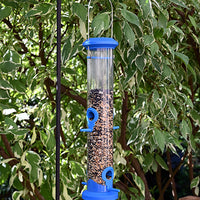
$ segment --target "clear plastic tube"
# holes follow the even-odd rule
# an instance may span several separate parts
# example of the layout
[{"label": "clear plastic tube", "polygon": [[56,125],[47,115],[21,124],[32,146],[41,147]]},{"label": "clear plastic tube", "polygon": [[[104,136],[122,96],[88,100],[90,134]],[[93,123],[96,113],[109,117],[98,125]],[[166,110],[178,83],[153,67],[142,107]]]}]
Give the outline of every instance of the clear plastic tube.
[{"label": "clear plastic tube", "polygon": [[87,80],[88,82],[88,108],[94,108],[98,113],[99,117],[95,124],[92,132],[88,132],[88,138],[87,136],[88,144],[88,163],[87,170],[88,180],[91,179],[97,183],[105,185],[105,183],[102,178],[102,173],[105,168],[113,166],[113,57],[111,48],[96,48],[98,49],[88,50]]}]

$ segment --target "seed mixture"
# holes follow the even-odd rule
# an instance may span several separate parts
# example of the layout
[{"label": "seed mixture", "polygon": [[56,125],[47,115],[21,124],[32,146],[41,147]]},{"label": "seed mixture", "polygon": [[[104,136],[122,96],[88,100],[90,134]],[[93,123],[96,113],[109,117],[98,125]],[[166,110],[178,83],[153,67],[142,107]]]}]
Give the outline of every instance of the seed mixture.
[{"label": "seed mixture", "polygon": [[88,94],[88,107],[90,107],[95,108],[99,115],[99,117],[95,124],[94,128],[92,132],[88,132],[87,140],[88,142],[88,164],[87,173],[88,179],[91,179],[96,182],[96,183],[105,185],[105,181],[103,181],[102,177],[102,173],[105,168],[114,166],[113,165],[113,91],[111,90],[93,89],[95,90],[90,90]]}]

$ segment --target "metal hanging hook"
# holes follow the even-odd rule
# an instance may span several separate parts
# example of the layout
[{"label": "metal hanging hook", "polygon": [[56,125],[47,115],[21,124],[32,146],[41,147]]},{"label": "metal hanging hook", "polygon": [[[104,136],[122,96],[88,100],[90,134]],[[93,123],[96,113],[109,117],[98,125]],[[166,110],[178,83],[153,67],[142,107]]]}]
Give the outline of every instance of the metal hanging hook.
[{"label": "metal hanging hook", "polygon": [[[111,8],[111,22],[109,28],[111,28],[111,38],[113,38],[113,6],[111,0],[109,0],[109,1]],[[90,0],[88,4],[88,41],[90,37],[89,34],[89,24],[90,24],[89,20],[90,8],[91,0]]]}]

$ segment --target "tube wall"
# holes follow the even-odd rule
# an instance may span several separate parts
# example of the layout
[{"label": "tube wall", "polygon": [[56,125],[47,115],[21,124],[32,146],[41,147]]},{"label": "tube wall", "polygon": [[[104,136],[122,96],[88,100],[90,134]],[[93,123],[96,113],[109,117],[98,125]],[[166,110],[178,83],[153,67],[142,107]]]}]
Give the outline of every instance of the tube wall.
[{"label": "tube wall", "polygon": [[102,173],[105,168],[113,166],[113,68],[112,49],[102,48],[98,48],[93,50],[88,50],[88,61],[87,70],[88,92],[88,108],[93,108],[97,111],[99,116],[96,122],[92,132],[88,132],[87,141],[88,139],[88,165],[87,170],[88,180],[90,179],[96,182],[96,183],[105,185],[105,182],[102,178]]}]

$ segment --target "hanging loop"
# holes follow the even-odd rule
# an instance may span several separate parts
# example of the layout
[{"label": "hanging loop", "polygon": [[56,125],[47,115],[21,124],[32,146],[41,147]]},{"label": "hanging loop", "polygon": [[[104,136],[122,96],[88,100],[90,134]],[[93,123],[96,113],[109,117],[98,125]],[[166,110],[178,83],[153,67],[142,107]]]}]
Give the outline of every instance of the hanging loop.
[{"label": "hanging loop", "polygon": [[[113,38],[113,6],[111,0],[109,0],[109,1],[111,8],[111,22],[109,28],[111,28],[111,38]],[[90,23],[89,20],[90,8],[91,0],[90,0],[88,6],[88,41],[90,37],[89,34],[89,27]]]}]

